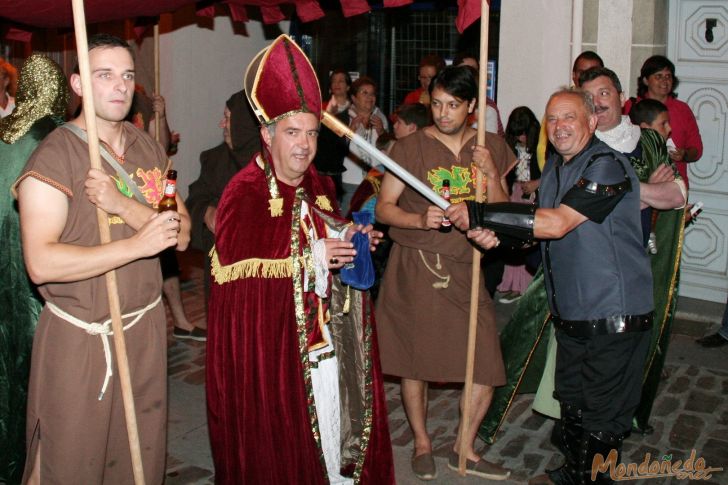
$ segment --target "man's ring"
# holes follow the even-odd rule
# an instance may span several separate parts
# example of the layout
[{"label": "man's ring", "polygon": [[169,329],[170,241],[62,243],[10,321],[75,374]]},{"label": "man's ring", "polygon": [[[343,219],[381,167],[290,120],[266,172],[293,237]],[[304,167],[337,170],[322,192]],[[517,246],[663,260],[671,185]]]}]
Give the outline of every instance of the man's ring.
[{"label": "man's ring", "polygon": [[338,259],[334,257],[333,257],[330,259],[330,263],[334,265],[338,264]]}]

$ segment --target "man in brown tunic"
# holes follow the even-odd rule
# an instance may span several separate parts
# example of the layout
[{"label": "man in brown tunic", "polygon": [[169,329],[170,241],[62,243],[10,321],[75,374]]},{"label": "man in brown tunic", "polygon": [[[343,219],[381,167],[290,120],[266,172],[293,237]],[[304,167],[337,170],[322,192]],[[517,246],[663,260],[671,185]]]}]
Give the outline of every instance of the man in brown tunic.
[{"label": "man in brown tunic", "polygon": [[[439,232],[444,213],[388,172],[384,177],[376,209],[377,220],[391,226],[389,233],[394,243],[385,273],[377,306],[377,314],[383,373],[402,376],[402,398],[415,441],[412,463],[413,472],[422,480],[432,480],[438,475],[432,455],[432,442],[426,431],[427,382],[463,382],[466,368],[465,358],[469,316],[469,299],[472,270],[472,247],[466,235],[453,229],[450,233]],[[476,106],[477,82],[469,67],[450,67],[440,72],[430,85],[433,125],[396,142],[391,153],[393,159],[436,191],[441,189],[443,180],[448,179],[453,203],[475,198],[475,173],[471,161],[483,162],[488,169],[485,173],[486,192],[489,202],[508,201],[506,186],[501,174],[515,157],[503,141],[495,135],[486,134],[485,146],[476,146],[475,131],[467,125],[467,118]],[[477,428],[489,406],[494,386],[504,385],[505,376],[496,327],[493,302],[486,291],[480,291],[474,382],[471,405],[470,429],[464,438],[460,428],[448,465],[457,470],[457,452],[461,438],[467,445],[467,474],[503,481],[509,476],[509,471],[478,456],[473,448]],[[488,249],[499,243],[493,233],[486,231],[476,236]]]},{"label": "man in brown tunic", "polygon": [[[24,256],[29,273],[47,303],[40,315],[33,346],[27,422],[28,456],[24,483],[63,484],[110,484],[133,483],[133,478],[119,383],[114,366],[115,355],[110,334],[110,321],[104,273],[116,270],[142,453],[146,483],[161,484],[164,477],[166,420],[166,338],[164,309],[160,303],[161,279],[157,253],[168,247],[185,248],[189,240],[189,216],[178,196],[178,212],[156,213],[156,206],[162,195],[162,180],[169,163],[162,148],[144,132],[123,121],[131,105],[134,88],[134,64],[128,44],[117,38],[102,34],[89,39],[89,56],[92,78],[92,93],[101,144],[117,162],[118,171],[102,158],[103,170],[89,169],[88,145],[78,137],[85,134],[84,113],[48,136],[31,157],[16,185],[19,203]],[[107,212],[113,242],[100,244],[96,214],[97,207]],[[71,87],[81,96],[80,76],[71,75]]]}]

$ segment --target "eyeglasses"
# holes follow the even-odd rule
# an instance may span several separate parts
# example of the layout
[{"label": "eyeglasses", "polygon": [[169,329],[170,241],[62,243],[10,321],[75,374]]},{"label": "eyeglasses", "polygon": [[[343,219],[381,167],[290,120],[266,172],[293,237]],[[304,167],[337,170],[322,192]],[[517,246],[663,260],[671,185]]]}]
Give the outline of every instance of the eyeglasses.
[{"label": "eyeglasses", "polygon": [[656,73],[651,76],[656,80],[659,81],[664,81],[662,80],[668,81],[672,81],[674,76],[670,73]]}]

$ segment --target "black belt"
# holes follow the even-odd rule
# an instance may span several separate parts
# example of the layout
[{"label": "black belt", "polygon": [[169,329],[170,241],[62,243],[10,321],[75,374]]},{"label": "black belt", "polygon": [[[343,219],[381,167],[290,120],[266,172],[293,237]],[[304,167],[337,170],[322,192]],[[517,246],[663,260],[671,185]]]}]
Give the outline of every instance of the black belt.
[{"label": "black belt", "polygon": [[572,337],[589,337],[593,336],[620,333],[645,331],[651,329],[654,313],[650,312],[642,315],[619,315],[601,319],[587,320],[564,320],[558,317],[552,315],[551,319],[556,329],[564,331],[568,335]]}]

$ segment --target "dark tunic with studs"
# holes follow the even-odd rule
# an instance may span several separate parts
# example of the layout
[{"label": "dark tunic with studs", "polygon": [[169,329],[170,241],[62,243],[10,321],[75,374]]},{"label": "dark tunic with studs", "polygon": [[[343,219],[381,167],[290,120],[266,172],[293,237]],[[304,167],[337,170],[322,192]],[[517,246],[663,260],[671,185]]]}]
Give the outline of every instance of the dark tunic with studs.
[{"label": "dark tunic with studs", "polygon": [[605,455],[612,449],[620,449],[624,434],[630,430],[632,417],[639,402],[644,365],[650,342],[653,305],[652,277],[649,259],[642,244],[639,181],[627,158],[593,137],[584,149],[566,162],[558,153],[549,158],[541,179],[539,202],[540,208],[556,208],[564,204],[588,218],[562,238],[541,242],[547,298],[558,341],[555,382],[555,396],[561,403],[562,437],[567,466],[551,475],[566,475],[580,480],[590,472],[591,459],[597,452]]}]

